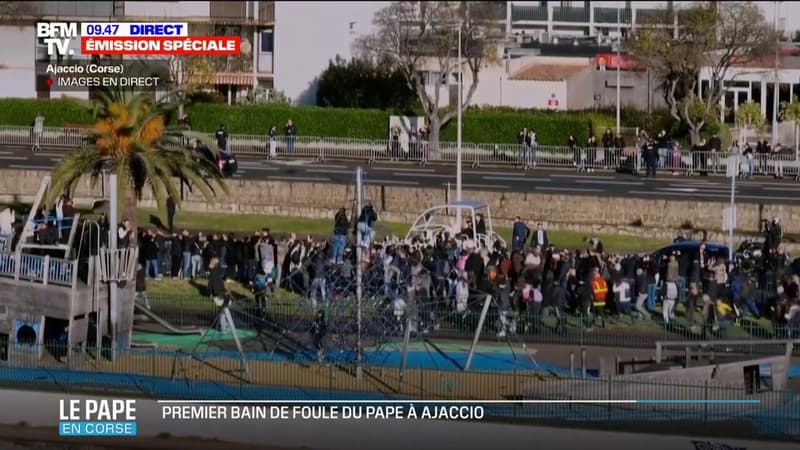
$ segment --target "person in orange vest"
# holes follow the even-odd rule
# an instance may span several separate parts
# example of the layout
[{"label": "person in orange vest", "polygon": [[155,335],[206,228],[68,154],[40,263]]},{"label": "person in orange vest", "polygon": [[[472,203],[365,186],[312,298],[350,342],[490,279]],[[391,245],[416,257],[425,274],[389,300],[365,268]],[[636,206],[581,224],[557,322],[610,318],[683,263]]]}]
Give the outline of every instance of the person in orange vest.
[{"label": "person in orange vest", "polygon": [[[608,286],[605,279],[601,276],[599,268],[595,267],[593,271],[593,276],[591,284],[592,294],[592,308],[595,315],[600,317],[604,313],[605,309],[608,292]],[[601,320],[604,321],[601,317]]]}]

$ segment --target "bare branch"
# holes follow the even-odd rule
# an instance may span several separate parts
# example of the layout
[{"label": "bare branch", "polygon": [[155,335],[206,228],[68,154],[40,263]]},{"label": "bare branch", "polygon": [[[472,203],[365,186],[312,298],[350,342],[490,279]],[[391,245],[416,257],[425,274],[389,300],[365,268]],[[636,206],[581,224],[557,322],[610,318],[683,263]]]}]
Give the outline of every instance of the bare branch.
[{"label": "bare branch", "polygon": [[[472,73],[472,82],[466,95],[465,105],[469,103],[479,83],[478,73],[484,57],[504,37],[500,3],[487,1],[465,2],[424,2],[414,3],[397,1],[375,14],[373,22],[377,33],[359,40],[356,45],[356,53],[388,61],[397,67],[406,78],[408,85],[415,90],[432,127],[445,125],[452,116],[452,112],[439,112],[443,84],[438,79],[434,85],[426,85],[425,81],[428,77],[419,72],[433,72],[450,82],[454,72],[461,70],[458,66],[459,26],[464,64]],[[438,129],[431,132],[431,137],[438,136]]]},{"label": "bare branch", "polygon": [[[762,15],[758,6],[751,2],[716,2],[716,7],[709,2],[701,2],[678,12],[680,27],[677,40],[670,27],[640,27],[629,44],[632,52],[662,82],[665,89],[665,96],[673,117],[677,116],[694,131],[699,132],[712,116],[724,92],[723,82],[732,66],[749,62],[765,54],[768,49],[774,49],[774,34]],[[709,78],[707,87],[698,97],[696,92],[697,78],[703,69],[708,70]],[[697,112],[692,105],[704,105],[706,112],[700,116],[690,117]],[[684,107],[676,109],[678,103]],[[667,23],[665,19],[657,23]]]}]

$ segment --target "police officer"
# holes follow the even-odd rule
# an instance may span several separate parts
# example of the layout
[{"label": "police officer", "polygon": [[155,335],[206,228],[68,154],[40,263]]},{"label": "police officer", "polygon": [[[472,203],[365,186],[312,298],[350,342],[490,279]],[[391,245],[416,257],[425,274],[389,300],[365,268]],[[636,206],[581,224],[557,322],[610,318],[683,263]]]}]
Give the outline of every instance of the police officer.
[{"label": "police officer", "polygon": [[229,136],[224,124],[221,124],[215,134],[217,142],[218,149],[222,151],[227,151],[228,137]]}]

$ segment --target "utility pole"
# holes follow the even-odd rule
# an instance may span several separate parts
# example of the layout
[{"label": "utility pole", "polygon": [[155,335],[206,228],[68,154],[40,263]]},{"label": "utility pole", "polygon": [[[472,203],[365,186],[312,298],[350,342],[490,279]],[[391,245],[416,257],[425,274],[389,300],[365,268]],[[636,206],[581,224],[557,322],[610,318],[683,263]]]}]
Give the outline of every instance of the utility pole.
[{"label": "utility pole", "polygon": [[[459,22],[458,29],[458,64],[459,68],[458,73],[459,78],[458,83],[458,98],[457,121],[457,181],[456,179],[457,191],[456,196],[459,203],[462,199],[462,130],[463,86],[463,73],[462,50],[462,34],[463,22]],[[459,230],[461,226],[461,209],[457,208],[457,223]]]},{"label": "utility pole", "polygon": [[772,133],[772,143],[773,149],[778,142],[778,122],[779,100],[779,68],[780,46],[780,37],[778,32],[779,24],[779,7],[780,1],[775,1],[774,25],[774,29],[776,37],[775,48],[774,75],[774,86]]},{"label": "utility pole", "polygon": [[621,131],[621,85],[621,47],[622,43],[621,20],[621,15],[620,8],[617,8],[617,17],[618,31],[617,50],[616,54],[617,58],[616,71],[616,134],[619,135]]},{"label": "utility pole", "polygon": [[[357,226],[356,277],[357,322],[357,362],[356,373],[357,379],[362,379],[362,328],[362,285],[363,271],[362,266],[363,252],[367,250],[361,246],[362,235],[360,226]],[[363,197],[362,170],[359,166],[356,171],[357,209],[357,214],[360,214],[363,207]],[[358,216],[354,219],[358,220]]]},{"label": "utility pole", "polygon": [[[109,197],[109,254],[113,259],[117,259],[118,237],[118,185],[117,174],[112,171],[109,174]],[[116,279],[112,278],[109,284],[109,295],[111,326],[111,339],[112,361],[116,359],[120,346],[121,338],[119,335],[120,308],[118,295],[118,285]],[[111,260],[107,263],[111,264]]]}]

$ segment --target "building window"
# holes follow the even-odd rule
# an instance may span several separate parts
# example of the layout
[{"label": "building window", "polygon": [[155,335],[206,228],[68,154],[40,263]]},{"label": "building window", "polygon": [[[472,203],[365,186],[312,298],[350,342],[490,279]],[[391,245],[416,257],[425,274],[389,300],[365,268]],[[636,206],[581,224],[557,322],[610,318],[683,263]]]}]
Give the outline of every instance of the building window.
[{"label": "building window", "polygon": [[215,36],[241,36],[241,27],[237,26],[221,25],[216,25],[214,28],[214,32]]},{"label": "building window", "polygon": [[268,29],[270,30],[265,30],[261,32],[261,45],[260,45],[262,53],[270,53],[274,51],[274,33],[272,29]]}]

